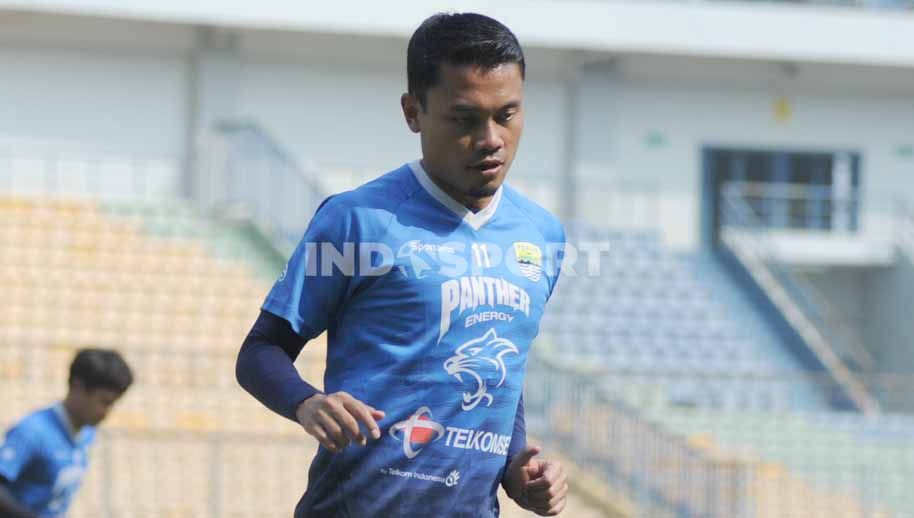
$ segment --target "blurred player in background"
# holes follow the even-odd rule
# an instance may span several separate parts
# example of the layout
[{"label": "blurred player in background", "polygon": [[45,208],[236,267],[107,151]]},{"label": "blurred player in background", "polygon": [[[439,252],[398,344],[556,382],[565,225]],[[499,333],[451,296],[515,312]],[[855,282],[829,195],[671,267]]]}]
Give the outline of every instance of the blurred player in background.
[{"label": "blurred player in background", "polygon": [[95,439],[95,428],[107,415],[116,401],[123,395],[133,382],[133,374],[124,359],[116,351],[100,349],[85,349],[78,352],[70,367],[67,395],[63,401],[28,415],[8,431],[0,448],[0,518],[59,518],[65,516],[87,470],[89,448]]},{"label": "blurred player in background", "polygon": [[[352,191],[329,197],[319,208],[286,269],[272,289],[238,356],[237,375],[240,384],[269,408],[298,423],[321,443],[310,470],[308,488],[296,508],[295,517],[498,517],[497,491],[500,483],[519,505],[542,515],[556,515],[564,508],[568,485],[560,463],[535,459],[540,449],[526,445],[522,394],[527,353],[560,272],[548,253],[551,245],[564,243],[564,230],[552,215],[503,183],[516,153],[523,126],[524,55],[515,35],[499,22],[479,14],[440,14],[425,20],[409,41],[407,60],[408,91],[400,100],[408,128],[421,136],[422,157]],[[305,343],[327,329],[329,337],[324,393],[304,382],[292,365]],[[344,112],[341,124],[357,124],[359,114]]]}]

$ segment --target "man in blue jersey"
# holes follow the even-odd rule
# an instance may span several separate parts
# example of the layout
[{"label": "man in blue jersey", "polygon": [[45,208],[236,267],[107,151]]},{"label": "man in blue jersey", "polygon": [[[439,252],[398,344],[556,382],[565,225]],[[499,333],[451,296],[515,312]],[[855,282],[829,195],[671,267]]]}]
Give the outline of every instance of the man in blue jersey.
[{"label": "man in blue jersey", "polygon": [[[523,507],[545,516],[557,515],[564,507],[568,486],[561,464],[535,458],[540,449],[526,445],[522,393],[527,354],[558,276],[557,251],[565,241],[562,227],[552,215],[503,183],[517,149],[523,125],[524,56],[515,36],[502,23],[478,14],[440,14],[427,19],[410,38],[407,55],[408,92],[400,99],[407,126],[421,138],[422,157],[354,190],[327,198],[318,210],[282,275],[270,292],[237,360],[238,382],[268,407],[299,424],[321,444],[310,470],[308,488],[296,508],[295,517],[497,517],[497,491],[500,484]],[[323,393],[301,380],[292,363],[305,343],[326,330],[329,337]]]},{"label": "man in blue jersey", "polygon": [[105,418],[115,402],[121,397],[133,382],[133,376],[128,365],[117,352],[103,349],[85,349],[78,352],[70,367],[68,393],[62,402],[28,415],[8,431],[0,448],[0,518],[61,518],[65,515],[87,469],[89,448],[95,437],[95,427]]}]

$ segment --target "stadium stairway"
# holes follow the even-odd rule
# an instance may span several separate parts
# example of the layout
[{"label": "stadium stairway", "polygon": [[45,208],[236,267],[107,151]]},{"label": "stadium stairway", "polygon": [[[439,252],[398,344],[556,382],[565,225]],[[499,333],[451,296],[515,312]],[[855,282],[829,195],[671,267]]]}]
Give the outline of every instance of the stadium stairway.
[{"label": "stadium stairway", "polygon": [[[71,516],[75,518],[249,518],[287,516],[306,484],[307,469],[289,470],[288,465],[307,466],[317,446],[296,424],[276,417],[238,387],[233,375],[236,352],[283,261],[250,225],[213,219],[180,202],[134,203],[0,196],[0,272],[4,309],[0,314],[0,426],[6,427],[27,412],[58,399],[65,393],[68,364],[79,347],[93,345],[117,347],[136,371],[137,383],[118,404],[103,428],[91,469]],[[304,379],[320,387],[326,345],[323,336],[306,347],[296,364]],[[609,515],[575,493],[569,499],[568,512],[585,518]],[[531,516],[501,495],[506,517]]]}]

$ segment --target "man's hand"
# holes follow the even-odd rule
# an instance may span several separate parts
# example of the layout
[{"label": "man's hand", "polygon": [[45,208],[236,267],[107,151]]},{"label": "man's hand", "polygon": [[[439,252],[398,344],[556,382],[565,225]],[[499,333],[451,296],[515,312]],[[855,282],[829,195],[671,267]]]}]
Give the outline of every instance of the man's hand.
[{"label": "man's hand", "polygon": [[0,477],[0,517],[7,518],[38,518],[38,514],[31,511],[24,506],[13,496],[8,487],[7,481],[2,477]]},{"label": "man's hand", "polygon": [[384,412],[376,409],[360,401],[349,394],[341,391],[329,395],[317,394],[303,401],[296,410],[296,418],[307,433],[314,437],[328,450],[333,453],[339,453],[352,442],[365,446],[368,440],[360,427],[360,423],[375,441],[380,438],[381,434],[377,422],[385,416]]},{"label": "man's hand", "polygon": [[532,458],[541,452],[539,447],[527,445],[524,450],[513,459],[507,470],[504,480],[505,492],[522,507],[542,516],[556,516],[565,508],[568,490],[567,477],[564,469],[559,462],[538,460]]}]

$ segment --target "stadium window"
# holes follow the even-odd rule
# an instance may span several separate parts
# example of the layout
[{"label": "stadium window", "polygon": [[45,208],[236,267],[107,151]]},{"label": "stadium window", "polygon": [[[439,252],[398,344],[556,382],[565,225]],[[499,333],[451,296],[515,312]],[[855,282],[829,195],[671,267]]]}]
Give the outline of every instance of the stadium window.
[{"label": "stadium window", "polygon": [[741,197],[752,210],[759,221],[768,228],[786,230],[804,230],[828,232],[856,232],[859,228],[860,192],[860,154],[855,152],[818,152],[736,149],[714,149],[710,151],[712,170],[717,186]]}]

